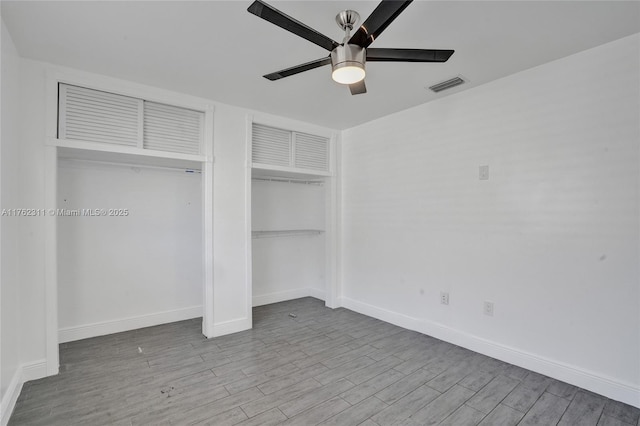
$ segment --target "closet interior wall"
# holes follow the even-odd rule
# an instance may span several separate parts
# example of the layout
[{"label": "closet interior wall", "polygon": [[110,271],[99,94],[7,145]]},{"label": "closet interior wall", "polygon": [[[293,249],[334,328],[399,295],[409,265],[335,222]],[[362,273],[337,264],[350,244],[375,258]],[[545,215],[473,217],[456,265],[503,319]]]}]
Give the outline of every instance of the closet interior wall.
[{"label": "closet interior wall", "polygon": [[320,176],[306,181],[304,178],[284,179],[255,176],[252,179],[252,262],[253,306],[257,306],[307,296],[311,296],[324,300],[326,279],[325,192],[328,186]]},{"label": "closet interior wall", "polygon": [[[69,214],[58,213],[58,272],[59,336],[62,342],[172,321],[202,316],[202,234],[202,183],[199,171],[176,167],[162,167],[65,158],[58,158],[58,209]],[[107,216],[75,216],[81,209],[105,209]]]}]

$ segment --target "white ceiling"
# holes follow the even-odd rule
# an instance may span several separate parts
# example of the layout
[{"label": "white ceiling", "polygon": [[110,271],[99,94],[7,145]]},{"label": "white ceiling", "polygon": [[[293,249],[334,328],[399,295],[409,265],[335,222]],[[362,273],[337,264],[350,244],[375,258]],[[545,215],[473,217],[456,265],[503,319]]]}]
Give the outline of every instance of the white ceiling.
[{"label": "white ceiling", "polygon": [[[351,97],[348,88],[332,82],[329,67],[320,68],[274,82],[261,78],[264,74],[326,56],[328,52],[247,12],[250,1],[205,1],[39,2],[2,0],[2,16],[22,56],[195,95],[221,102],[293,118],[333,128],[343,129],[503,77],[640,31],[640,1],[414,1],[374,43],[373,47],[456,49],[454,54],[446,64],[395,63],[367,63],[367,94]],[[333,19],[343,9],[355,9],[365,20],[378,2],[345,0],[341,1],[270,1],[275,7],[340,42],[343,35]],[[424,88],[457,75],[463,75],[470,83],[437,95]]]}]

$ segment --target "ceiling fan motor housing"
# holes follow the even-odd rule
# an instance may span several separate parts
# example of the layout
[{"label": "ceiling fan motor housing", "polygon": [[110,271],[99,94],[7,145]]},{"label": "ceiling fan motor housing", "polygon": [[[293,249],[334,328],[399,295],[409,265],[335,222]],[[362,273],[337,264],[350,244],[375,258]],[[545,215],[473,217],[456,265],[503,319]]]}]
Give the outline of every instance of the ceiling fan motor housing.
[{"label": "ceiling fan motor housing", "polygon": [[341,68],[350,67],[355,67],[363,69],[365,68],[366,54],[365,48],[352,44],[344,44],[335,48],[331,53],[332,73]]}]

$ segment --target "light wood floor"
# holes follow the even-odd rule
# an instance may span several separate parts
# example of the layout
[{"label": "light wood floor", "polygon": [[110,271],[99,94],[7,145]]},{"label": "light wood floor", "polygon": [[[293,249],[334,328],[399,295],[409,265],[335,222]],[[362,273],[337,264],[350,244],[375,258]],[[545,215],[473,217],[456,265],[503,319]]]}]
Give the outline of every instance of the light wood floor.
[{"label": "light wood floor", "polygon": [[139,425],[194,424],[231,425],[392,425],[583,425],[639,425],[640,410],[541,375],[405,329],[343,309],[331,310],[315,299],[307,298],[254,308],[254,330],[208,340],[200,334],[200,320],[191,320],[64,344],[60,346],[61,375],[26,383],[10,421],[10,425]]}]

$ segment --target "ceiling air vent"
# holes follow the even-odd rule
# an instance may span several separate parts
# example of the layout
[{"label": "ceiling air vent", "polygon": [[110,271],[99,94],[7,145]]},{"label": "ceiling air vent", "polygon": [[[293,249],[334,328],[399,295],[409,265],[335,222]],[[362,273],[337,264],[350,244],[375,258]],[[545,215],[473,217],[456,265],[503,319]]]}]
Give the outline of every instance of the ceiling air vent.
[{"label": "ceiling air vent", "polygon": [[429,89],[436,93],[449,89],[462,84],[466,81],[460,77],[455,77],[446,81],[430,86]]}]

